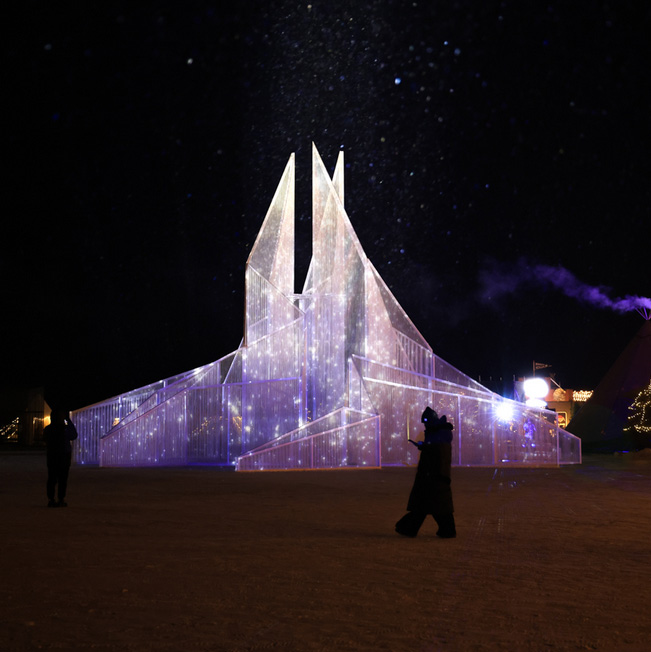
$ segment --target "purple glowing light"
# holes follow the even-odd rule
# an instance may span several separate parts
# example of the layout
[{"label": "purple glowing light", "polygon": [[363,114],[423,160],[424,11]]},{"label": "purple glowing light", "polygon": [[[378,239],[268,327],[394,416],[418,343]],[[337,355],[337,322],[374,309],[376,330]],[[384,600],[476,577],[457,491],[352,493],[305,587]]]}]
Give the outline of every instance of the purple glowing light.
[{"label": "purple glowing light", "polygon": [[[80,440],[75,452],[77,462],[116,466],[211,464],[236,466],[239,470],[362,468],[416,463],[417,450],[407,440],[418,436],[421,413],[427,404],[454,424],[453,463],[463,465],[574,463],[580,461],[580,440],[559,429],[553,415],[498,396],[436,356],[364,253],[344,207],[343,152],[330,178],[315,147],[313,151],[313,254],[303,292],[294,294],[294,155],[290,157],[245,267],[245,333],[240,348],[215,362],[77,411],[74,416]],[[513,411],[506,424],[495,419],[495,409]]]}]

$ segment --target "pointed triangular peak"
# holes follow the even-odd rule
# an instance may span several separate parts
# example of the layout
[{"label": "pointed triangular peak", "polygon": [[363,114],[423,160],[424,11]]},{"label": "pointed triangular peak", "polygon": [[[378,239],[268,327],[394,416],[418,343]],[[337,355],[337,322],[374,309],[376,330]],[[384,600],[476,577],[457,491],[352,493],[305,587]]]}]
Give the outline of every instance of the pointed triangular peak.
[{"label": "pointed triangular peak", "polygon": [[617,446],[625,446],[631,443],[620,439],[629,414],[629,408],[638,393],[647,386],[651,375],[651,320],[647,320],[628,344],[596,387],[591,397],[578,411],[568,426],[568,431],[580,436],[583,441],[592,443],[612,441],[613,446],[604,445],[595,445],[596,449],[608,450]]},{"label": "pointed triangular peak", "polygon": [[[368,313],[364,319],[370,318],[375,330],[388,317],[387,325],[408,338],[425,351],[431,352],[431,348],[394,297],[365,254],[351,223],[343,206],[344,164],[343,152],[340,151],[332,180],[328,175],[322,160],[313,144],[313,260],[310,268],[309,287],[320,292],[354,294],[350,302],[363,301],[364,309]],[[370,273],[367,277],[366,290],[353,291],[354,279],[361,279],[360,272],[365,267]],[[360,343],[368,339],[360,336],[360,341],[353,349],[358,353],[367,348]],[[370,296],[371,288],[371,282],[379,294]],[[393,336],[387,333],[386,337],[393,340]],[[391,361],[396,357],[391,353]]]},{"label": "pointed triangular peak", "polygon": [[369,260],[369,266],[371,267],[375,281],[382,297],[384,305],[392,325],[395,329],[426,349],[431,350],[431,347],[418,330],[379,274],[375,268]]},{"label": "pointed triangular peak", "polygon": [[313,252],[321,229],[322,220],[327,197],[331,191],[332,185],[328,176],[321,158],[316,147],[313,142],[312,147],[312,231]]},{"label": "pointed triangular peak", "polygon": [[344,196],[344,152],[340,150],[332,179],[333,185],[343,207],[345,205]]},{"label": "pointed triangular peak", "polygon": [[[366,256],[343,206],[343,173],[344,169],[343,160],[343,152],[339,153],[337,164],[332,179],[330,177],[315,145],[313,143],[313,161],[312,170],[313,192],[313,257],[319,250],[318,242],[327,243],[327,247],[335,244],[334,238],[347,237],[350,243],[355,247],[360,258],[366,259]],[[324,222],[326,216],[328,233],[321,233]]]},{"label": "pointed triangular peak", "polygon": [[328,176],[316,146],[312,142],[312,176],[313,180],[312,243],[313,255],[311,259],[302,292],[307,295],[314,287],[313,279],[314,275],[314,251],[318,248],[316,244],[322,221],[327,201],[325,197],[334,190],[335,195],[339,198],[339,203],[343,211],[344,191],[344,160],[343,151],[339,152],[336,166],[330,186],[326,180]]},{"label": "pointed triangular peak", "polygon": [[247,262],[247,267],[252,267],[264,278],[270,281],[277,289],[286,294],[292,294],[294,290],[294,196],[295,174],[295,155],[291,154],[266,215]]}]

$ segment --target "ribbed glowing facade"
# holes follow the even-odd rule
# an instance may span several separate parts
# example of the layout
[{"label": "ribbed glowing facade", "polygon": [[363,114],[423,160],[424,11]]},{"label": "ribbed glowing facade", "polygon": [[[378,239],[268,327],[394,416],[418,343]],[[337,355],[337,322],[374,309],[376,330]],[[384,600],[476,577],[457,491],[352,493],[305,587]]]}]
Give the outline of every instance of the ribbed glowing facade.
[{"label": "ribbed glowing facade", "polygon": [[199,464],[235,465],[238,470],[314,469],[414,464],[418,451],[407,440],[419,438],[421,413],[427,404],[454,423],[453,460],[456,465],[553,465],[581,462],[580,439],[558,428],[554,412],[532,409],[496,395],[436,356],[394,297],[364,253],[344,208],[343,153],[339,157],[332,179],[328,174],[317,151],[313,149],[313,253],[303,292],[294,293],[294,155],[289,161],[247,262],[245,277],[245,329],[240,349],[211,364],[81,409],[73,415],[80,436],[74,453],[77,462],[114,466],[180,465]]}]

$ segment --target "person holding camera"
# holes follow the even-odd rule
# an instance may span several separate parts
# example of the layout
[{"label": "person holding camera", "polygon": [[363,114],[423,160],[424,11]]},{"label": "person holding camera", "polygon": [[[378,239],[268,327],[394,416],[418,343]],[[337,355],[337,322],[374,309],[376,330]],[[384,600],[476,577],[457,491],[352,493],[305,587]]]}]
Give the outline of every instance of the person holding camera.
[{"label": "person holding camera", "polygon": [[[77,439],[78,434],[74,425],[70,419],[69,413],[65,410],[54,408],[51,413],[49,425],[44,428],[43,435],[46,445],[47,469],[48,469],[47,486],[48,507],[68,507],[65,501],[69,471],[71,463],[72,451],[71,441]],[[55,502],[55,492],[59,500]]]},{"label": "person holding camera", "polygon": [[455,538],[456,532],[451,487],[451,446],[453,425],[448,422],[445,415],[439,418],[435,411],[428,406],[423,413],[421,419],[425,427],[424,441],[420,442],[409,441],[420,449],[420,456],[415,479],[407,505],[408,513],[396,523],[395,529],[398,534],[409,537],[415,537],[428,514],[431,514],[438,524],[437,536],[441,538]]}]

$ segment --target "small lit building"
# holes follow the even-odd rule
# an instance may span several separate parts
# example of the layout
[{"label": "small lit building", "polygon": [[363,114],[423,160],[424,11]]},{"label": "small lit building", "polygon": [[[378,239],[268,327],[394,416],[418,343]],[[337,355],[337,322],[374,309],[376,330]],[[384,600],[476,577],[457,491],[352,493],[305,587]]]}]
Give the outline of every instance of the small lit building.
[{"label": "small lit building", "polygon": [[43,428],[49,421],[50,409],[44,398],[43,388],[39,387],[23,390],[0,393],[0,445],[7,447],[28,447],[39,446],[43,444]]},{"label": "small lit building", "polygon": [[592,394],[592,390],[583,390],[565,389],[558,387],[551,390],[545,398],[548,407],[556,412],[558,416],[559,427],[567,428],[567,426],[581,406],[589,399]]}]

